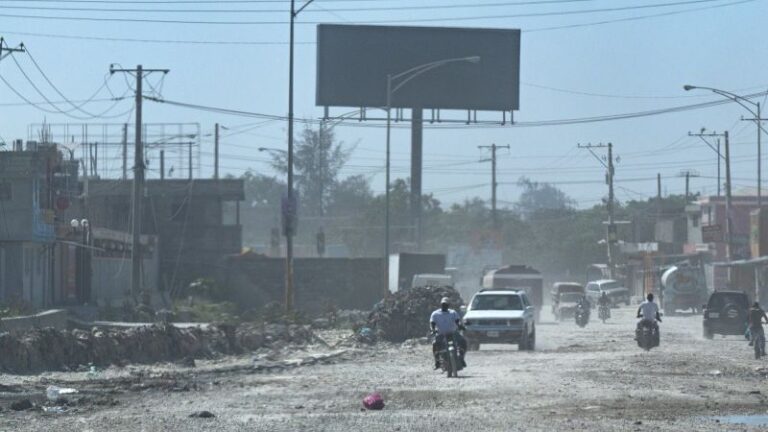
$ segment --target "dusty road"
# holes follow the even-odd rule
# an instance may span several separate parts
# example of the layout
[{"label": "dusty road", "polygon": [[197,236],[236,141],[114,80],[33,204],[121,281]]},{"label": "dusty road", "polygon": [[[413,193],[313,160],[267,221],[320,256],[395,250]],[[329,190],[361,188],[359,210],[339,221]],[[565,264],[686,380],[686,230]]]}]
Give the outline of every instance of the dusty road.
[{"label": "dusty road", "polygon": [[[571,323],[539,325],[536,353],[520,352],[513,346],[486,346],[468,356],[469,367],[460,379],[451,379],[431,370],[428,348],[420,345],[347,352],[308,366],[252,371],[251,357],[215,362],[198,362],[196,369],[171,366],[138,367],[105,371],[103,377],[89,380],[84,374],[48,374],[42,377],[3,376],[0,430],[69,431],[297,431],[427,431],[592,430],[605,431],[628,430],[762,430],[766,427],[719,423],[709,416],[765,414],[768,409],[768,360],[754,360],[745,340],[735,337],[705,341],[701,336],[701,316],[668,317],[662,325],[662,347],[645,353],[632,341],[633,309],[620,309],[606,325],[594,320],[583,330]],[[45,387],[51,383],[80,388],[89,399],[84,404],[70,406],[67,412],[8,411],[8,403],[24,395],[41,398]],[[361,398],[371,390],[383,393],[387,406],[382,412],[361,412]],[[203,409],[216,414],[215,418],[190,418],[189,414]]]}]

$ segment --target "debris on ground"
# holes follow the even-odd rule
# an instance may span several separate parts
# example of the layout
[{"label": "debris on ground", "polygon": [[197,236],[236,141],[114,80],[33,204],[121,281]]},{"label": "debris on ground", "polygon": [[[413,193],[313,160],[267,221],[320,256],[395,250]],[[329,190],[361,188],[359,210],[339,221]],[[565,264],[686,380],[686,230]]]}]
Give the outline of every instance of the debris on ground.
[{"label": "debris on ground", "polygon": [[371,328],[379,338],[392,342],[400,343],[406,340],[425,336],[429,329],[429,315],[439,307],[441,298],[448,297],[451,302],[450,307],[458,311],[464,303],[458,291],[450,287],[422,287],[398,291],[377,303],[368,318],[367,327]]},{"label": "debris on ground", "polygon": [[204,411],[198,411],[193,413],[188,416],[191,418],[215,418],[216,416],[212,413],[209,411],[202,410]]},{"label": "debris on ground", "polygon": [[10,405],[10,408],[15,411],[24,411],[33,408],[33,406],[32,402],[28,399],[24,399],[14,402]]},{"label": "debris on ground", "polygon": [[366,396],[363,400],[363,405],[365,409],[372,410],[382,410],[385,406],[383,397],[378,393],[373,393]]},{"label": "debris on ground", "polygon": [[200,327],[181,328],[164,324],[124,329],[104,329],[95,327],[91,330],[58,330],[51,328],[34,329],[19,335],[0,333],[0,371],[19,374],[63,370],[77,370],[86,364],[90,379],[98,378],[100,374],[96,368],[116,364],[170,362],[184,360],[186,365],[192,368],[194,358],[209,358],[223,354],[238,354],[266,347],[311,344],[317,339],[309,327],[295,324],[253,324],[249,323],[236,326],[223,324]]},{"label": "debris on ground", "polygon": [[57,401],[64,395],[75,394],[79,392],[73,388],[62,388],[55,386],[49,386],[46,390],[46,396],[49,401]]}]

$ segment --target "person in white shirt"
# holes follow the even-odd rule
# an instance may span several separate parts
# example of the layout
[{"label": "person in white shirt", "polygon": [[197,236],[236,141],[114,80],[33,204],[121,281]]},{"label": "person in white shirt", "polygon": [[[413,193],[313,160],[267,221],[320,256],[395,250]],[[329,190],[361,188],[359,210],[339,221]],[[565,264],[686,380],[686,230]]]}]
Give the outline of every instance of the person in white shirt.
[{"label": "person in white shirt", "polygon": [[638,307],[637,318],[641,318],[637,325],[637,329],[639,332],[643,325],[651,325],[656,331],[658,336],[658,326],[657,321],[662,322],[658,306],[654,301],[654,297],[652,293],[649,293],[646,300]]},{"label": "person in white shirt", "polygon": [[450,302],[450,298],[444,297],[441,300],[441,307],[433,312],[430,317],[430,327],[433,333],[438,336],[433,344],[433,354],[435,358],[435,370],[440,367],[438,355],[439,345],[446,336],[452,335],[459,348],[459,355],[461,363],[465,367],[464,355],[467,349],[467,342],[459,332],[460,329],[465,329],[461,321],[461,316],[454,310],[449,308]]}]

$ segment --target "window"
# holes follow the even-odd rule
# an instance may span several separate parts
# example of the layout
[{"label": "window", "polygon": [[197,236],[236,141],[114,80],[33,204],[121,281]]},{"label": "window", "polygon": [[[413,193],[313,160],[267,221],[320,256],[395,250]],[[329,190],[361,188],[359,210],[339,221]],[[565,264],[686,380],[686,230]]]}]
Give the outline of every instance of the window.
[{"label": "window", "polygon": [[599,291],[599,288],[597,284],[591,283],[587,285],[587,290],[590,291]]},{"label": "window", "polygon": [[478,295],[473,300],[470,309],[473,310],[522,310],[523,306],[520,295]]},{"label": "window", "polygon": [[529,307],[531,304],[528,298],[527,299],[527,295],[523,294],[522,297],[523,304],[525,307]]},{"label": "window", "polygon": [[692,218],[692,223],[693,227],[699,227],[700,223],[700,217],[698,214],[694,214]]}]

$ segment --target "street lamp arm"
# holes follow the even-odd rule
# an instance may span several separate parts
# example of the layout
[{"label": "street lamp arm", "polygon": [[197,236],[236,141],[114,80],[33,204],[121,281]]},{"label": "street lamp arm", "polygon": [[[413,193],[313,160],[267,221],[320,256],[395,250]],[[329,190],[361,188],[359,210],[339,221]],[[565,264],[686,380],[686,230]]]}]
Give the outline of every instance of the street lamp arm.
[{"label": "street lamp arm", "polygon": [[308,0],[306,3],[297,10],[293,12],[292,13],[294,17],[298,16],[298,14],[302,12],[305,8],[311,4],[315,0]]},{"label": "street lamp arm", "polygon": [[744,97],[733,93],[728,91],[723,90],[710,87],[694,86],[687,85],[683,87],[687,91],[695,89],[709,90],[710,91],[738,103],[756,117],[758,116],[756,112],[751,108],[744,104],[744,102],[751,104],[753,107],[757,107],[758,103],[752,101]]},{"label": "street lamp arm", "polygon": [[[436,67],[455,62],[467,62],[476,63],[480,61],[480,57],[476,56],[470,56],[464,57],[439,60],[417,66],[407,70],[391,76],[392,82],[413,73],[413,75],[407,78],[405,82],[409,81],[410,79]],[[397,88],[401,87],[404,82],[397,86]]]}]

